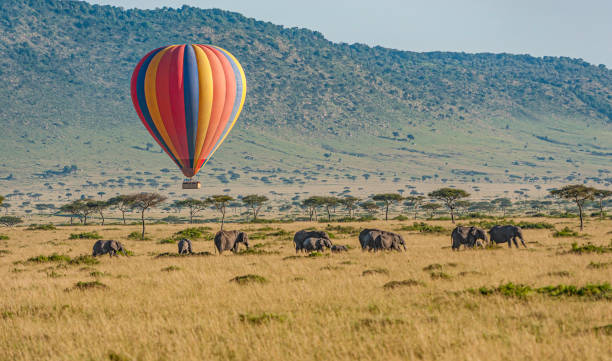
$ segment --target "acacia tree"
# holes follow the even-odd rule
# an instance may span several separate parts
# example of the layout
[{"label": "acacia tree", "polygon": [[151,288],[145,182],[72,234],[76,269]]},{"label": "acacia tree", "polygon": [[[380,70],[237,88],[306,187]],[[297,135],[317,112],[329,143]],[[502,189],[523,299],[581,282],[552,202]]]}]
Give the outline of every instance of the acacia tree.
[{"label": "acacia tree", "polygon": [[425,197],[420,195],[418,196],[409,196],[404,199],[408,200],[403,204],[405,205],[413,208],[414,212],[414,218],[416,221],[419,207],[421,206],[425,198]]},{"label": "acacia tree", "polygon": [[143,241],[145,237],[145,220],[144,215],[145,211],[151,208],[155,207],[164,202],[168,198],[164,196],[157,193],[140,193],[138,194],[133,194],[127,196],[132,208],[137,210],[141,212],[142,231],[141,238]]},{"label": "acacia tree", "polygon": [[507,216],[506,215],[506,210],[512,206],[512,201],[508,198],[503,197],[505,198],[500,198],[494,199],[491,203],[495,205],[501,209],[503,213],[503,217]]},{"label": "acacia tree", "polygon": [[583,207],[586,200],[593,200],[596,189],[582,185],[578,184],[574,185],[569,185],[559,189],[549,191],[551,195],[556,197],[561,198],[573,200],[576,204],[579,210],[580,226],[580,230],[583,231]]},{"label": "acacia tree", "polygon": [[178,200],[173,203],[172,207],[179,209],[184,208],[188,208],[189,210],[190,223],[193,223],[193,216],[197,213],[207,208],[211,204],[206,200],[199,200],[190,198],[182,200]]},{"label": "acacia tree", "polygon": [[63,205],[59,208],[62,213],[66,213],[70,214],[70,223],[72,226],[73,222],[73,218],[75,217],[79,217],[80,219],[80,208],[84,206],[83,205],[81,201],[73,201],[73,202]]},{"label": "acacia tree", "polygon": [[0,224],[4,225],[5,226],[10,227],[23,222],[23,221],[20,217],[10,216],[4,216],[0,217]]},{"label": "acacia tree", "polygon": [[360,207],[363,209],[369,214],[371,215],[376,212],[380,208],[375,202],[371,201],[367,201],[362,203],[361,202]]},{"label": "acacia tree", "polygon": [[125,225],[126,223],[125,217],[125,213],[131,210],[132,208],[131,199],[129,196],[125,195],[119,195],[108,200],[108,204],[116,208],[121,211],[122,215],[123,224]]},{"label": "acacia tree", "polygon": [[341,204],[347,209],[349,218],[352,218],[354,210],[357,208],[357,204],[360,200],[360,199],[353,196],[347,196],[339,200],[340,205]]},{"label": "acacia tree", "polygon": [[456,203],[459,199],[468,197],[471,195],[465,191],[460,189],[450,188],[442,188],[437,190],[433,191],[428,194],[429,197],[435,199],[442,201],[450,211],[452,223],[455,223],[454,218],[454,211],[456,207]]},{"label": "acacia tree", "polygon": [[212,196],[206,200],[208,203],[213,205],[222,215],[221,231],[222,230],[223,230],[225,214],[226,214],[226,208],[228,203],[234,200],[234,198],[228,195],[214,195]]},{"label": "acacia tree", "polygon": [[339,199],[335,197],[331,196],[326,196],[328,197],[321,197],[321,202],[322,204],[325,208],[328,215],[328,222],[329,220],[330,222],[331,218],[332,209],[333,209],[335,213],[335,208],[338,203],[339,203]]},{"label": "acacia tree", "polygon": [[108,203],[104,201],[89,201],[84,205],[89,208],[93,210],[93,212],[98,212],[102,220],[101,225],[104,226],[105,220],[103,212],[105,209],[109,207]]},{"label": "acacia tree", "polygon": [[8,209],[12,206],[8,203],[1,203],[0,205],[5,211],[5,215],[9,214],[8,213]]},{"label": "acacia tree", "polygon": [[385,220],[388,220],[388,216],[389,206],[394,203],[401,201],[404,198],[398,193],[388,193],[384,194],[378,194],[374,195],[372,199],[375,201],[379,201],[384,202],[385,206]]},{"label": "acacia tree", "polygon": [[594,198],[598,201],[599,205],[600,215],[600,219],[603,219],[603,203],[604,199],[611,197],[612,197],[612,191],[608,190],[600,189],[596,189],[593,194]]},{"label": "acacia tree", "polygon": [[263,206],[265,202],[269,200],[266,196],[253,194],[242,197],[242,201],[246,207],[251,209],[253,216],[253,221],[256,221],[258,213]]},{"label": "acacia tree", "polygon": [[312,196],[302,201],[302,206],[308,210],[309,216],[311,222],[314,214],[316,220],[316,212],[317,208],[323,205],[323,197],[317,196]]},{"label": "acacia tree", "polygon": [[435,203],[427,203],[422,206],[422,210],[423,209],[427,211],[430,211],[430,215],[429,219],[433,218],[433,216],[436,210],[442,207],[442,205]]}]

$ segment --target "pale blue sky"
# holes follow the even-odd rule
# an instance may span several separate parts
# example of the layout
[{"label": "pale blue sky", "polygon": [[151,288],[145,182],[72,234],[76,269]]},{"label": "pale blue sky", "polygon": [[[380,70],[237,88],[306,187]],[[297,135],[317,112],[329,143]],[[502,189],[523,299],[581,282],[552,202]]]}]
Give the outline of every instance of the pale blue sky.
[{"label": "pale blue sky", "polygon": [[612,0],[423,0],[417,1],[403,0],[321,0],[296,1],[286,0],[87,0],[92,3],[109,4],[130,8],[180,7],[184,4],[202,8],[217,8],[239,12],[246,16],[290,27],[297,26],[319,31],[332,41],[352,43],[356,42],[405,50],[424,51],[504,52],[540,56],[548,55],[581,58],[593,64],[603,64],[612,69]]}]

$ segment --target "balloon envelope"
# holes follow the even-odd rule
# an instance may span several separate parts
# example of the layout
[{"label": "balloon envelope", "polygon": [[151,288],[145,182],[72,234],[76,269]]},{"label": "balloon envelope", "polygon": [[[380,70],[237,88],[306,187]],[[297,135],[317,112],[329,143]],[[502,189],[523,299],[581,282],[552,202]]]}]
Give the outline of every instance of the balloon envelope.
[{"label": "balloon envelope", "polygon": [[142,58],[133,72],[131,82],[131,95],[135,109],[144,125],[163,150],[171,157],[186,177],[192,178],[219,147],[233,127],[242,109],[246,94],[246,80],[243,69],[235,57],[227,51],[215,46],[194,44],[196,45],[170,45],[153,50]]}]

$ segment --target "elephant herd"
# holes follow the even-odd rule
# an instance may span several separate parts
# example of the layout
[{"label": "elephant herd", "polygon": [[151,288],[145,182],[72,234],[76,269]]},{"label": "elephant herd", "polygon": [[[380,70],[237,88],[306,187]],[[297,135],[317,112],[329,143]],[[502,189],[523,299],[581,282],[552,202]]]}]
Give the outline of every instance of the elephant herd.
[{"label": "elephant herd", "polygon": [[[406,245],[402,236],[396,233],[377,229],[364,229],[359,234],[359,240],[362,250],[375,252],[385,250],[406,251]],[[327,232],[315,230],[302,230],[295,233],[293,240],[296,252],[324,251],[326,248],[335,253],[348,251],[348,247],[344,245],[333,245]],[[467,248],[472,248],[476,246],[485,247],[481,241],[488,242],[487,231],[474,226],[468,227],[458,226],[451,232],[452,250],[459,250],[461,245]],[[248,236],[245,232],[237,231],[219,231],[214,238],[214,243],[219,255],[228,250],[236,254],[241,243],[249,250]],[[489,230],[490,242],[501,243],[507,243],[510,248],[512,241],[518,249],[517,237],[522,244],[526,248],[520,227],[512,225],[496,225]],[[93,257],[107,254],[111,257],[117,256],[119,252],[126,254],[124,247],[120,242],[112,240],[98,240],[93,247]],[[193,254],[191,240],[184,238],[178,242],[178,254]]]},{"label": "elephant herd", "polygon": [[[458,226],[453,230],[451,235],[452,247],[453,250],[458,250],[462,244],[467,248],[472,248],[476,246],[484,247],[480,240],[488,242],[487,236],[485,230],[474,226],[468,227]],[[522,231],[520,227],[512,225],[494,225],[488,232],[490,236],[490,242],[501,243],[507,243],[511,249],[511,243],[512,241],[518,249],[517,237],[526,249],[526,245],[522,235]]]}]

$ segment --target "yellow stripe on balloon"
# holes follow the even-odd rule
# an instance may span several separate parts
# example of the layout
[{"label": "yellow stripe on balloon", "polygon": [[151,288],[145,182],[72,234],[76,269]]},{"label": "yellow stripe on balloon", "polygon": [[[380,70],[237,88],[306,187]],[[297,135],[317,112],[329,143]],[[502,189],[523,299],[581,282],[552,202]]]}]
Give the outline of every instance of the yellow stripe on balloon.
[{"label": "yellow stripe on balloon", "polygon": [[242,84],[242,92],[241,96],[240,105],[232,122],[228,130],[221,140],[213,150],[205,161],[202,167],[204,166],[220,146],[224,141],[227,136],[231,131],[237,120],[240,114],[244,104],[246,96],[246,89],[247,91],[246,83],[246,79],[244,71],[241,65],[235,57],[230,53],[224,49],[217,47],[221,52],[222,51],[227,55],[232,58],[236,65],[240,73]]},{"label": "yellow stripe on balloon", "polygon": [[185,167],[178,155],[178,154],[166,130],[158,107],[156,89],[156,76],[160,60],[167,51],[175,47],[177,45],[173,45],[167,47],[154,56],[147,69],[145,77],[145,95],[148,109],[158,131],[164,140],[169,149],[181,165],[183,167]]},{"label": "yellow stripe on balloon", "polygon": [[211,65],[205,52],[200,47],[192,45],[196,57],[199,81],[199,103],[198,122],[195,154],[193,167],[196,171],[197,164],[200,160],[200,156],[204,147],[204,143],[208,129],[211,115],[213,99],[213,79]]}]

